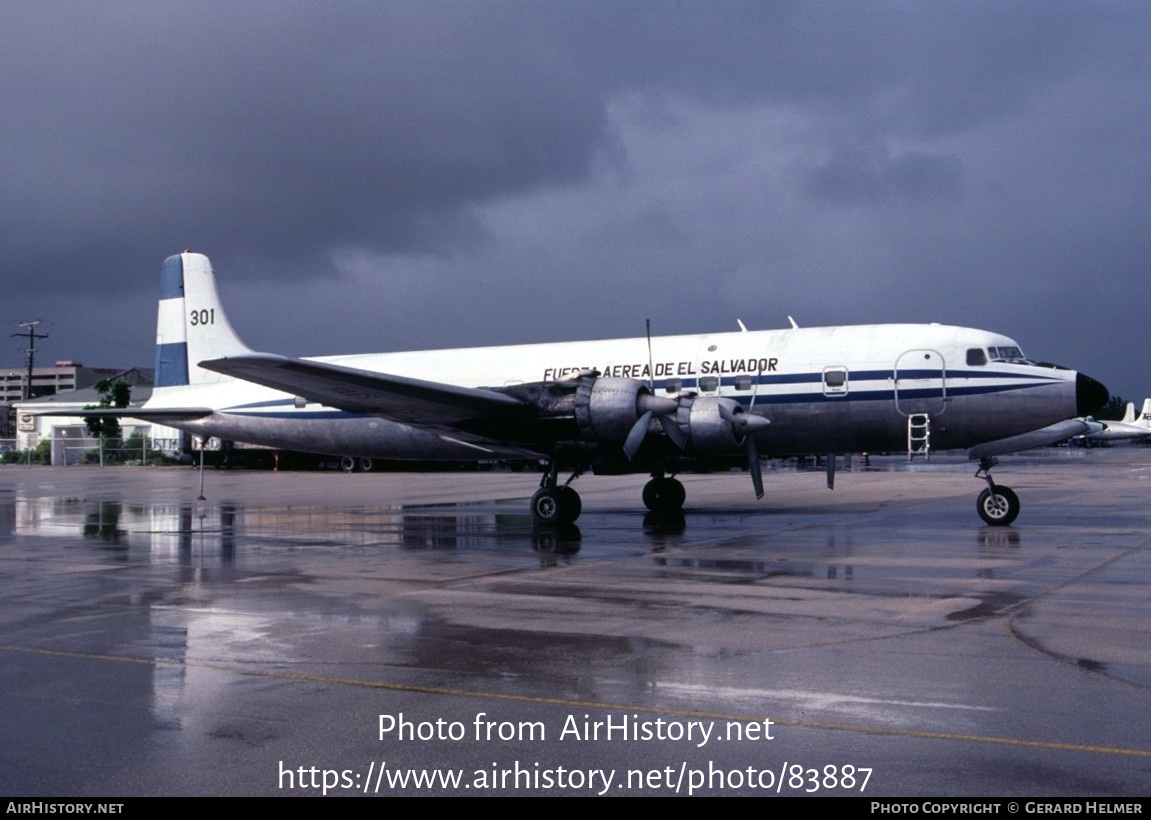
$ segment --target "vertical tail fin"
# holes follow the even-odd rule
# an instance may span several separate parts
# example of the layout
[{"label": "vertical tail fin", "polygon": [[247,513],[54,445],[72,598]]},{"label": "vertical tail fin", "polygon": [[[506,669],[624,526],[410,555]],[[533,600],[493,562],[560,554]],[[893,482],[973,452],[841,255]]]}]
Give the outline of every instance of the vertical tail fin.
[{"label": "vertical tail fin", "polygon": [[222,381],[229,378],[197,367],[196,362],[250,351],[231,327],[217,293],[213,271],[207,256],[186,252],[166,258],[161,271],[161,288],[157,322],[155,388],[163,388]]},{"label": "vertical tail fin", "polygon": [[1151,398],[1146,398],[1143,404],[1142,411],[1139,417],[1134,423],[1151,428]]}]

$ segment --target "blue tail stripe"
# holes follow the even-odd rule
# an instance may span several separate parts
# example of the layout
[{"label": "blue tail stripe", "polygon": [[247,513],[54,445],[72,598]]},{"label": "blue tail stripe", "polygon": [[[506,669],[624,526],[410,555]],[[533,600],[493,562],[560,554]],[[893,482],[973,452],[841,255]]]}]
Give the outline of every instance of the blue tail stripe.
[{"label": "blue tail stripe", "polygon": [[161,272],[161,286],[160,299],[182,298],[184,294],[183,263],[181,255],[174,255],[167,258],[163,264]]},{"label": "blue tail stripe", "polygon": [[189,385],[187,342],[175,342],[177,343],[158,344],[156,348],[155,387],[163,387]]}]

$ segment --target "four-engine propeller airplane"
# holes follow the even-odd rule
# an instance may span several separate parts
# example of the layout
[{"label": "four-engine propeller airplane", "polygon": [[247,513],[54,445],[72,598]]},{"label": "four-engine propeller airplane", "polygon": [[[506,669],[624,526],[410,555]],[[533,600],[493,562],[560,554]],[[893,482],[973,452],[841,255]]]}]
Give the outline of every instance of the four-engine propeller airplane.
[{"label": "four-engine propeller airplane", "polygon": [[548,466],[530,504],[536,523],[568,524],[578,517],[582,504],[570,481],[584,472],[650,472],[642,500],[654,511],[680,511],[686,492],[673,475],[690,469],[747,466],[757,497],[763,496],[760,456],[967,448],[987,486],[978,499],[978,512],[989,525],[1009,525],[1020,509],[1015,493],[990,478],[996,455],[1059,441],[1087,430],[1082,418],[1106,402],[1109,394],[1099,382],[1063,367],[1028,361],[1012,339],[986,331],[933,324],[870,325],[741,332],[294,359],[250,351],[234,332],[219,299],[210,262],[204,255],[187,252],[167,258],[162,268],[157,334],[156,390],[143,408],[104,412],[158,421],[194,434],[300,451],[396,459],[458,461],[539,458]]}]

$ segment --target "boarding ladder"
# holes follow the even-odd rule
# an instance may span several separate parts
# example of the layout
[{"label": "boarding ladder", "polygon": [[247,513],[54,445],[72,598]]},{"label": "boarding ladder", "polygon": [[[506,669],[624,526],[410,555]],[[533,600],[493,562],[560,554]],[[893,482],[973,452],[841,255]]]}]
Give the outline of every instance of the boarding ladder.
[{"label": "boarding ladder", "polygon": [[930,447],[930,415],[925,413],[916,413],[908,416],[908,461],[912,460],[917,455],[921,455],[929,461]]}]

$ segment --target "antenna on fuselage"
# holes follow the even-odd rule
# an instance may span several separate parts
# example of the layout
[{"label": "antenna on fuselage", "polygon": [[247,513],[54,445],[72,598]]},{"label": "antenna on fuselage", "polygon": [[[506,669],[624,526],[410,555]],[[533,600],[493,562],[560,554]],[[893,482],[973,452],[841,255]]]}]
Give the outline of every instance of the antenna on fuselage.
[{"label": "antenna on fuselage", "polygon": [[651,332],[651,323],[650,318],[645,319],[646,331],[646,338],[649,357],[649,388],[654,392],[654,362],[652,349]]},{"label": "antenna on fuselage", "polygon": [[791,315],[788,315],[787,317],[792,329],[799,329],[799,326]]},{"label": "antenna on fuselage", "polygon": [[654,382],[654,359],[652,349],[650,319],[646,319],[646,335],[649,357],[648,393],[640,395],[637,404],[637,410],[642,412],[626,438],[623,449],[629,461],[633,460],[647,433],[652,419],[657,417],[666,435],[682,450],[687,446],[687,438],[672,416],[678,408],[678,401],[667,397],[656,397]]}]

